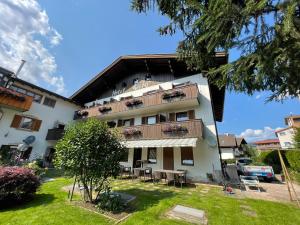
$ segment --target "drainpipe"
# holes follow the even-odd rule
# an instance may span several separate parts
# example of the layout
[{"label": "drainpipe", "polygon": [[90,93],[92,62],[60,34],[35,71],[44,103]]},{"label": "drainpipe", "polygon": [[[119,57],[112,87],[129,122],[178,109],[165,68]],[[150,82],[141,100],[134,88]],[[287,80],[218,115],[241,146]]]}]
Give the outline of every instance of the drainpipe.
[{"label": "drainpipe", "polygon": [[11,88],[9,87],[13,84],[15,77],[16,79],[22,69],[26,61],[22,59],[21,62],[21,63],[16,73],[13,73],[12,75],[7,82],[5,86],[7,88]]},{"label": "drainpipe", "polygon": [[21,63],[17,71],[18,72],[16,72],[14,77],[16,78],[19,74],[23,67],[26,62],[26,61],[22,59],[21,62]]}]

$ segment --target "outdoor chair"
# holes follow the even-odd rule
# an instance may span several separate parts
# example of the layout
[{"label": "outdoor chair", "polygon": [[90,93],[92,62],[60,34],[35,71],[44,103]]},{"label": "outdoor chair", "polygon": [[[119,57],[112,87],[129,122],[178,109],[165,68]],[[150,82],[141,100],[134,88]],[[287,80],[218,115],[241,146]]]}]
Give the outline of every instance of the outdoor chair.
[{"label": "outdoor chair", "polygon": [[181,171],[185,173],[183,174],[178,174],[177,177],[177,182],[180,183],[181,187],[181,189],[184,182],[186,184],[187,183],[186,180],[186,175],[187,171],[182,169],[178,169],[177,171]]},{"label": "outdoor chair", "polygon": [[153,184],[156,180],[157,181],[159,182],[162,178],[162,173],[158,171],[154,171],[153,178]]},{"label": "outdoor chair", "polygon": [[174,173],[168,173],[167,171],[166,176],[166,180],[168,185],[170,182],[173,182],[175,187],[175,177]]},{"label": "outdoor chair", "polygon": [[135,178],[140,178],[140,169],[138,168],[134,168],[133,171],[132,180]]},{"label": "outdoor chair", "polygon": [[146,178],[150,178],[152,181],[152,168],[150,167],[146,167],[144,171],[144,182]]},{"label": "outdoor chair", "polygon": [[127,174],[129,177],[131,174],[131,167],[125,167],[127,166],[123,167],[122,175],[123,174]]}]

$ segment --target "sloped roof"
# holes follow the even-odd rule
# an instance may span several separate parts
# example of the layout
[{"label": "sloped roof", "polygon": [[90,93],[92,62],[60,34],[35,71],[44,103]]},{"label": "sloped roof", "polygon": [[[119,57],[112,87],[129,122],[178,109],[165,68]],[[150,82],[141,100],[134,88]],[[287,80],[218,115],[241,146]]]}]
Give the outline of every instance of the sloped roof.
[{"label": "sloped roof", "polygon": [[241,144],[247,144],[246,140],[242,137],[235,137],[235,135],[231,134],[225,134],[223,135],[218,135],[219,139],[220,148],[221,147],[240,147]]},{"label": "sloped roof", "polygon": [[263,140],[257,141],[255,143],[256,145],[263,144],[279,143],[278,144],[280,143],[279,139],[265,139],[267,140]]}]

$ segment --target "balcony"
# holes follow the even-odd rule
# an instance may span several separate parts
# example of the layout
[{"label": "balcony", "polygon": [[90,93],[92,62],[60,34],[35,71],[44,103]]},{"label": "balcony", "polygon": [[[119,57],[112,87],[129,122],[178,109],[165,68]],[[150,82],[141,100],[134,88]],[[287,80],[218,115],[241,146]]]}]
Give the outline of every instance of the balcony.
[{"label": "balcony", "polygon": [[0,106],[7,108],[13,109],[19,111],[24,112],[29,110],[31,106],[33,101],[33,97],[25,95],[19,93],[4,87],[0,87]]},{"label": "balcony", "polygon": [[175,122],[166,122],[157,124],[149,125],[143,125],[127,127],[118,128],[123,135],[126,140],[152,140],[161,139],[184,138],[203,138],[203,124],[202,120],[187,120],[189,121]]},{"label": "balcony", "polygon": [[64,129],[58,128],[54,128],[52,129],[48,129],[48,132],[46,138],[47,141],[56,141],[62,138],[64,134]]},{"label": "balcony", "polygon": [[136,114],[151,113],[157,112],[157,110],[162,111],[166,111],[172,109],[178,109],[186,107],[191,107],[195,106],[199,104],[199,93],[198,88],[196,84],[187,84],[168,90],[163,90],[161,89],[145,93],[141,96],[137,97],[128,97],[119,101],[110,102],[106,104],[100,106],[96,106],[86,109],[75,112],[74,119],[83,119],[89,117],[95,117],[108,119],[120,117],[125,116],[131,116]]}]

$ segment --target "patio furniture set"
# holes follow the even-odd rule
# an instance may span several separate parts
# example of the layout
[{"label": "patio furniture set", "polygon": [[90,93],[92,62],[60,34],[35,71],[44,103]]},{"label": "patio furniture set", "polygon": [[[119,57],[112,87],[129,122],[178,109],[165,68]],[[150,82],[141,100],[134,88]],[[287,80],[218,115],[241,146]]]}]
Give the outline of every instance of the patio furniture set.
[{"label": "patio furniture set", "polygon": [[167,185],[172,184],[173,184],[175,188],[176,184],[180,184],[180,185],[182,189],[183,184],[186,184],[187,182],[186,176],[187,172],[186,170],[179,170],[181,169],[175,170],[168,170],[162,169],[154,170],[153,171],[151,167],[143,167],[130,169],[132,167],[122,166],[120,168],[120,175],[122,178],[124,174],[125,175],[132,178],[132,180],[135,179],[139,179],[145,181],[159,182],[163,179]]}]

